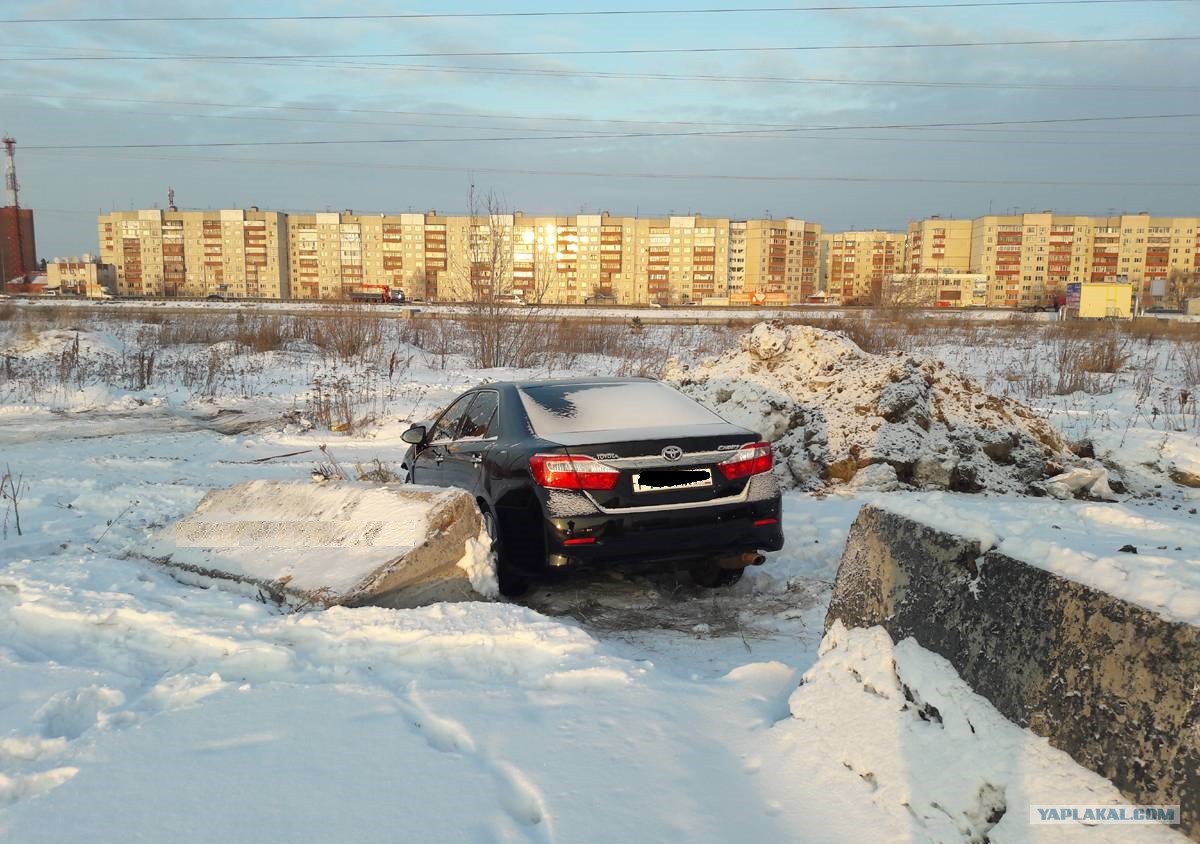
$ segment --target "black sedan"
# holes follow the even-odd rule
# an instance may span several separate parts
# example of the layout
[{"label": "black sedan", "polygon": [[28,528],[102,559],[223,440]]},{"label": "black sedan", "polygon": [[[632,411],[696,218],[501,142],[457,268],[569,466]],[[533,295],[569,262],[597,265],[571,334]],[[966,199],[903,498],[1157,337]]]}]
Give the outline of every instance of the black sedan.
[{"label": "black sedan", "polygon": [[772,472],[773,449],[757,434],[729,423],[698,403],[658,381],[634,378],[598,378],[554,381],[492,383],[462,394],[430,425],[415,425],[402,435],[411,446],[403,463],[409,483],[466,488],[476,497],[496,550],[501,591],[514,596],[550,569],[616,565],[689,569],[694,582],[713,587],[735,583],[746,566],[762,563],[762,553],[782,548],[780,488]]}]

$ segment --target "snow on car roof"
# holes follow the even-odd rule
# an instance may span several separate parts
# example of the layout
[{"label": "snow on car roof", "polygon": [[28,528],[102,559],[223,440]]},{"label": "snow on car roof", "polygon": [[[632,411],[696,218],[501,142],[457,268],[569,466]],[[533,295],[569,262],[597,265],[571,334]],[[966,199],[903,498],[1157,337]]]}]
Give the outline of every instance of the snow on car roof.
[{"label": "snow on car roof", "polygon": [[651,380],[633,381],[571,382],[527,385],[517,388],[523,405],[535,433],[539,435],[553,435],[585,431],[642,429],[669,426],[711,425],[725,422],[722,418],[693,400],[665,385]]}]

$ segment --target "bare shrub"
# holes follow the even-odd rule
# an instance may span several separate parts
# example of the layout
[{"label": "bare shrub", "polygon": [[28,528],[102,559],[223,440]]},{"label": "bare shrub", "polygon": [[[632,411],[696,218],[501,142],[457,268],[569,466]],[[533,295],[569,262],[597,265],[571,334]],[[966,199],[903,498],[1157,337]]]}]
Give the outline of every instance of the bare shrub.
[{"label": "bare shrub", "polygon": [[623,357],[628,346],[631,332],[629,328],[619,324],[563,318],[546,324],[544,332],[536,332],[541,334],[542,350],[546,355],[557,357],[556,362],[565,367],[571,366],[576,359],[583,355],[601,355],[613,357]]},{"label": "bare shrub", "polygon": [[356,308],[339,308],[304,322],[305,338],[323,351],[345,360],[359,358],[382,343],[383,334],[381,318]]},{"label": "bare shrub", "polygon": [[1115,385],[1115,377],[1104,378],[1099,376],[1107,375],[1114,376],[1129,358],[1124,343],[1114,336],[1095,339],[1080,337],[1078,332],[1069,331],[1051,341],[1049,358],[1050,372],[1045,374],[1040,382],[1027,384],[1030,397],[1037,397],[1049,394],[1064,395],[1080,392],[1095,394],[1110,391]]},{"label": "bare shrub", "polygon": [[383,412],[386,398],[377,379],[369,375],[358,374],[354,376],[327,377],[318,375],[314,380],[306,398],[309,416],[313,422],[333,432],[351,434],[373,423],[379,414]]},{"label": "bare shrub", "polygon": [[1119,372],[1129,359],[1129,354],[1126,341],[1121,339],[1114,334],[1087,342],[1080,347],[1079,354],[1079,365],[1085,372],[1094,373],[1107,373],[1111,374]]},{"label": "bare shrub", "polygon": [[81,358],[79,334],[77,330],[72,340],[66,344],[60,353],[58,361],[58,381],[64,386],[72,382],[81,383]]},{"label": "bare shrub", "polygon": [[1173,348],[1178,360],[1182,383],[1187,390],[1194,394],[1200,389],[1200,342],[1194,342],[1178,341]]},{"label": "bare shrub", "polygon": [[178,370],[181,383],[191,391],[194,396],[207,399],[215,398],[227,379],[229,368],[228,356],[221,347],[208,349],[207,354],[202,357],[192,356],[181,361]]},{"label": "bare shrub", "polygon": [[213,315],[197,314],[185,319],[176,319],[163,325],[158,334],[158,343],[163,346],[192,345],[212,345],[230,338],[230,328],[227,320]]},{"label": "bare shrub", "polygon": [[353,427],[354,417],[350,395],[350,387],[346,378],[328,380],[318,376],[314,381],[309,396],[310,414],[314,422],[332,431],[350,431]]},{"label": "bare shrub", "polygon": [[28,488],[21,473],[14,475],[10,467],[6,465],[4,474],[0,476],[0,499],[6,502],[4,515],[0,532],[3,538],[7,539],[10,513],[14,520],[17,536],[22,536],[22,528],[19,508],[22,495]]},{"label": "bare shrub", "polygon": [[329,480],[346,480],[347,477],[342,467],[329,449],[326,444],[320,444],[319,449],[326,459],[316,465],[312,472],[313,479],[318,481]]},{"label": "bare shrub", "polygon": [[913,331],[911,324],[895,319],[880,317],[847,316],[843,317],[805,317],[795,322],[830,331],[841,332],[862,349],[870,354],[883,354],[910,349]]},{"label": "bare shrub", "polygon": [[377,458],[367,464],[355,463],[356,478],[360,481],[380,483],[396,483],[403,482],[404,478],[387,464]]},{"label": "bare shrub", "polygon": [[156,351],[151,348],[139,347],[132,356],[126,358],[127,370],[129,374],[127,379],[132,389],[140,391],[146,389],[153,380],[156,355]]},{"label": "bare shrub", "polygon": [[290,319],[276,315],[265,315],[253,317],[238,314],[236,334],[234,338],[239,347],[254,352],[264,352],[280,350],[291,340],[296,338],[295,326]]}]

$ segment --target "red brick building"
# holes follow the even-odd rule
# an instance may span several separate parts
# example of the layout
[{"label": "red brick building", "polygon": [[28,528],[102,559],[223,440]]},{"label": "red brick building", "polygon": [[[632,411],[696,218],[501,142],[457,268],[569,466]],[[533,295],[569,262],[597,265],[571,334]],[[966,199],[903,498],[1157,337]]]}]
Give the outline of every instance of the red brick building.
[{"label": "red brick building", "polygon": [[31,209],[9,207],[0,207],[0,284],[34,272],[38,269],[33,213]]}]

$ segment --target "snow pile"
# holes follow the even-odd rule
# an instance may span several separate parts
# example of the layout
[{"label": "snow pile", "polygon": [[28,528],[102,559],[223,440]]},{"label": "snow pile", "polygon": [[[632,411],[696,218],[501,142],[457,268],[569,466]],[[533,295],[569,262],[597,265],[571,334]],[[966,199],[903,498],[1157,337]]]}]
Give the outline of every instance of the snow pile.
[{"label": "snow pile", "polygon": [[[920,842],[1051,842],[1083,840],[1090,842],[1183,842],[1178,832],[1161,826],[1096,826],[1084,830],[1030,824],[1030,805],[1120,805],[1129,803],[1107,780],[1076,765],[1068,755],[1050,747],[1047,741],[1007,721],[987,700],[974,693],[946,660],[925,650],[910,638],[894,644],[883,627],[847,630],[839,620],[830,628],[822,643],[819,661],[808,671],[789,701],[791,716],[770,730],[777,740],[762,761],[760,779],[774,791],[777,801],[807,820],[807,829],[824,831],[819,841],[851,840],[856,829],[860,840]],[[824,789],[796,795],[793,783],[820,759]]]},{"label": "snow pile", "polygon": [[492,549],[492,542],[485,528],[481,526],[478,536],[467,540],[463,556],[456,563],[457,567],[465,572],[472,588],[481,595],[488,598],[498,598],[500,594],[495,556]]},{"label": "snow pile", "polygon": [[[1047,492],[1038,482],[1079,463],[1048,422],[1017,401],[988,394],[978,384],[932,359],[900,354],[882,356],[866,353],[842,334],[809,327],[761,323],[741,337],[738,349],[692,367],[670,360],[663,378],[732,422],[759,432],[775,445],[783,476],[801,488],[817,489],[831,483],[847,483],[858,489],[886,490],[904,486],[974,492]],[[1107,497],[1103,482],[1077,487]],[[1053,492],[1069,489],[1072,484],[1058,483]]]}]

